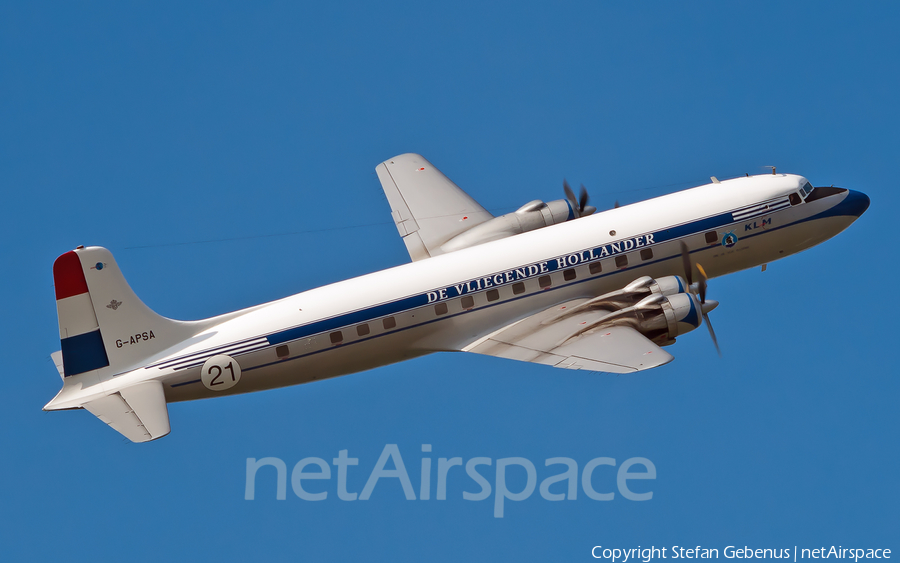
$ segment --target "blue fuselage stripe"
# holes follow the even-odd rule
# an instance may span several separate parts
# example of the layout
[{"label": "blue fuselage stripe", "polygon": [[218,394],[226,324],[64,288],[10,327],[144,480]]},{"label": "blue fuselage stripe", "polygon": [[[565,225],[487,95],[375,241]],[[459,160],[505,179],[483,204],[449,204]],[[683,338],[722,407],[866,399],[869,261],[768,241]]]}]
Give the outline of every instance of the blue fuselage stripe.
[{"label": "blue fuselage stripe", "polygon": [[427,304],[427,295],[423,294],[387,303],[339,316],[315,322],[283,331],[267,336],[268,342],[274,345],[355,324],[369,321],[410,309],[418,308]]},{"label": "blue fuselage stripe", "polygon": [[[543,261],[500,273],[495,273],[421,294],[382,304],[277,332],[266,336],[269,343],[275,345],[326,332],[396,314],[435,302],[456,298],[466,294],[480,292],[491,287],[497,287],[577,265],[565,261],[569,257],[578,256],[577,266],[639,249],[638,243],[625,249],[626,242],[643,239],[647,247],[720,227],[734,222],[732,215],[728,212],[644,235],[640,235]],[[503,276],[507,273],[511,274],[503,282],[492,285],[483,285],[483,281]],[[517,270],[527,270],[525,277],[517,277],[512,274]]]},{"label": "blue fuselage stripe", "polygon": [[[423,296],[419,295],[384,304],[279,332],[267,337],[271,343],[282,343],[292,339],[315,335],[322,332],[373,320],[385,315],[394,314],[416,307],[416,303],[421,303]],[[744,222],[731,220],[731,214],[729,213],[658,231],[659,238],[655,240],[653,245],[690,235],[694,235],[726,225]],[[846,214],[835,206],[818,214],[763,231],[757,232],[741,237],[742,240],[757,237],[810,221]],[[471,312],[461,312],[398,328],[396,330],[353,341],[348,344],[356,344],[387,335],[450,319]],[[338,349],[331,347],[244,369],[246,373],[273,365],[296,360]],[[545,289],[551,291],[561,289],[619,273],[617,270]],[[534,293],[530,292],[520,296],[488,304],[477,309],[481,310],[532,297]],[[677,253],[639,264],[642,267],[679,258]],[[199,383],[199,378],[170,385],[176,387]],[[709,245],[689,251],[691,254],[710,249]],[[690,225],[694,229],[685,229]]]}]

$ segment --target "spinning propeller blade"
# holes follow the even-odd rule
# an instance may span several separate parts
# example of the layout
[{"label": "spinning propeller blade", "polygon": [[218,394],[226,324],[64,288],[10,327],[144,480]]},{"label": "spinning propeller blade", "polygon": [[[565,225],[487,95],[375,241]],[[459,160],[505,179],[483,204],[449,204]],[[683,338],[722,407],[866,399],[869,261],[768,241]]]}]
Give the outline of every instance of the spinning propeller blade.
[{"label": "spinning propeller blade", "polygon": [[692,274],[692,265],[690,259],[689,252],[685,243],[682,240],[681,245],[681,252],[684,272],[685,274],[685,278],[689,286],[693,285]]},{"label": "spinning propeller blade", "polygon": [[587,205],[589,198],[587,191],[583,184],[580,185],[579,202],[579,213],[583,214]]},{"label": "spinning propeller blade", "polygon": [[699,294],[701,305],[705,303],[706,299],[705,300],[707,285],[707,281],[708,277],[705,271],[702,266],[698,262],[697,267],[700,275],[698,280],[699,290]]},{"label": "spinning propeller blade", "polygon": [[[710,306],[706,307],[707,303],[706,296],[708,276],[701,264],[697,263],[696,266],[699,274],[697,285],[697,294],[699,298],[703,320],[707,327],[711,338],[720,358],[722,355],[716,336],[707,312],[715,308],[719,304],[712,300],[709,302]],[[686,245],[682,240],[681,247],[682,261],[686,280],[687,280],[689,287],[693,287],[693,275],[692,277],[693,266],[690,258],[690,254]]]},{"label": "spinning propeller blade", "polygon": [[577,199],[573,191],[565,179],[564,178],[563,187],[564,191],[575,218],[578,218],[592,214],[596,210],[594,207],[587,205],[589,200],[589,196],[587,191],[583,184],[580,187],[579,197]]},{"label": "spinning propeller blade", "polygon": [[717,340],[714,330],[709,319],[708,314],[704,312],[702,315],[704,321],[708,329],[711,338],[718,354],[721,359],[722,354],[719,346]]}]

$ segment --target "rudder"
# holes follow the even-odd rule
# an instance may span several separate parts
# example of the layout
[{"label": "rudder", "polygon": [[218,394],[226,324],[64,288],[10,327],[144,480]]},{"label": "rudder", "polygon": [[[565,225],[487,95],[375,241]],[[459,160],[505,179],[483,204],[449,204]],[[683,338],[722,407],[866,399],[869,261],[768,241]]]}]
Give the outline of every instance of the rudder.
[{"label": "rudder", "polygon": [[79,257],[74,250],[59,256],[53,266],[53,272],[58,314],[64,377],[102,368],[110,364],[101,335],[98,322]]}]

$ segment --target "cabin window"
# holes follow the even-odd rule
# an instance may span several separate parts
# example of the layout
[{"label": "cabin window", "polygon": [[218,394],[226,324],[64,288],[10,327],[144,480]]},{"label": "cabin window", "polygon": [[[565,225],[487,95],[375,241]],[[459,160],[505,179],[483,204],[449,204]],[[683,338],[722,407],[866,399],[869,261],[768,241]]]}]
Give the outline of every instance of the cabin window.
[{"label": "cabin window", "polygon": [[282,345],[277,347],[276,348],[276,356],[279,358],[284,358],[288,356],[289,356],[290,352],[289,351],[289,347],[286,345]]},{"label": "cabin window", "polygon": [[383,325],[384,329],[391,329],[395,327],[396,327],[396,320],[392,317],[387,317],[383,319]]},{"label": "cabin window", "polygon": [[801,203],[801,199],[799,195],[796,193],[791,193],[789,197],[789,198],[791,205],[797,205]]},{"label": "cabin window", "polygon": [[525,292],[525,286],[524,282],[516,282],[518,283],[513,284],[512,288],[513,290],[513,294],[517,295]]},{"label": "cabin window", "polygon": [[651,260],[653,257],[653,253],[652,249],[648,248],[640,250],[640,255],[642,260]]},{"label": "cabin window", "polygon": [[600,273],[602,270],[601,262],[597,261],[598,262],[594,262],[590,263],[589,268],[590,273],[593,275]]},{"label": "cabin window", "polygon": [[492,289],[487,291],[486,295],[488,301],[495,301],[499,299],[499,291],[496,289]]},{"label": "cabin window", "polygon": [[342,332],[340,331],[335,331],[330,334],[330,340],[332,344],[338,344],[342,342],[343,340]]},{"label": "cabin window", "polygon": [[565,281],[570,281],[576,279],[576,273],[574,269],[568,269],[563,272],[563,276]]},{"label": "cabin window", "polygon": [[370,329],[368,325],[369,324],[362,324],[357,326],[357,332],[358,336],[365,336],[369,334],[370,333]]},{"label": "cabin window", "polygon": [[711,244],[717,243],[718,241],[718,236],[717,231],[710,231],[705,233],[705,237],[706,243]]},{"label": "cabin window", "polygon": [[437,303],[434,308],[436,315],[440,316],[446,314],[448,311],[448,307],[446,303]]},{"label": "cabin window", "polygon": [[627,256],[623,255],[619,255],[621,256],[616,256],[615,261],[617,267],[619,268],[623,268],[627,266],[628,265],[628,261]]},{"label": "cabin window", "polygon": [[539,278],[539,287],[543,289],[550,287],[552,284],[550,276],[543,276]]},{"label": "cabin window", "polygon": [[471,296],[464,296],[461,300],[461,304],[464,309],[469,310],[474,308],[474,298]]}]

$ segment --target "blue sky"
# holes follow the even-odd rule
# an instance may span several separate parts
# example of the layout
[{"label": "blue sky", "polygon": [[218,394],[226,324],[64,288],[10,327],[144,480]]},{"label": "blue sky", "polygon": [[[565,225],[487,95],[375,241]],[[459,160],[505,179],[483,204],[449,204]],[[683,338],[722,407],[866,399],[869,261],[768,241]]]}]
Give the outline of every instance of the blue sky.
[{"label": "blue sky", "polygon": [[[893,284],[898,274],[894,236],[900,117],[897,107],[900,9],[890,3],[780,2],[611,3],[256,3],[6,3],[0,6],[0,233],[6,243],[0,348],[5,367],[0,506],[0,550],[14,559],[157,559],[394,560],[590,560],[591,546],[899,547],[898,427]],[[402,152],[420,152],[496,215],[533,200],[560,198],[562,178],[587,186],[597,207],[629,203],[708,181],[763,171],[766,165],[869,194],[873,205],[855,225],[831,241],[768,267],[712,280],[709,294],[723,304],[712,314],[724,355],[718,359],[704,329],[680,338],[669,366],[628,377],[578,373],[466,354],[440,354],[316,384],[208,401],[169,405],[173,434],[152,444],[132,445],[85,412],[43,413],[61,383],[48,356],[59,347],[51,268],[54,257],[81,244],[109,247],[139,297],[162,315],[187,319],[211,316],[408,261],[374,172],[377,163]],[[340,502],[331,479],[326,501],[276,500],[273,481],[260,474],[256,500],[244,501],[245,459],[277,456],[291,466],[306,456],[332,460],[342,449],[360,460],[347,485],[360,492],[385,444],[397,444],[417,491],[421,444],[433,444],[432,457],[527,457],[545,478],[545,458],[649,458],[658,470],[648,502],[575,500],[507,502],[504,518],[493,518],[493,500],[465,501],[461,493],[478,489],[469,479],[450,480],[447,501],[406,501],[396,479],[380,483],[369,501]],[[615,485],[612,471],[598,473],[596,487]],[[510,473],[510,490],[523,485],[525,474]]]}]

